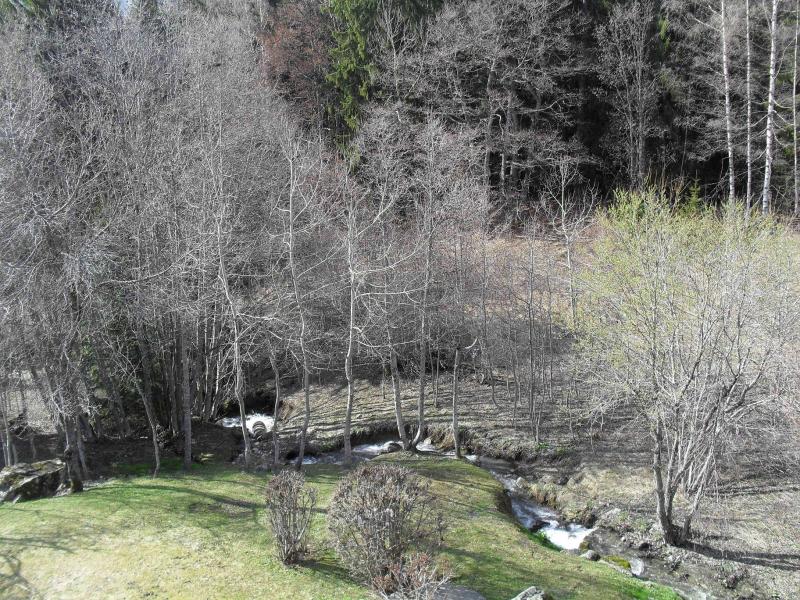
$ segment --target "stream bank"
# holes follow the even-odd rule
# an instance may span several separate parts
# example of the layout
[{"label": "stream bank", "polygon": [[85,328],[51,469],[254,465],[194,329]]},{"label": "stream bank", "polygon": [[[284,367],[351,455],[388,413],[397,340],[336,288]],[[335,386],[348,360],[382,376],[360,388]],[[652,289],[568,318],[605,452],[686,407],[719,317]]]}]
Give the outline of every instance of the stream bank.
[{"label": "stream bank", "polygon": [[[671,587],[689,600],[712,600],[716,598],[754,599],[767,597],[758,594],[748,585],[747,574],[734,563],[712,559],[687,550],[665,547],[655,523],[606,502],[586,502],[574,492],[579,481],[592,481],[597,476],[557,453],[544,456],[535,461],[517,461],[480,455],[472,445],[465,444],[464,459],[490,472],[504,487],[510,511],[520,526],[545,539],[562,551],[580,555],[589,560],[600,560],[617,570],[643,580],[656,582]],[[353,437],[353,461],[370,460],[382,454],[403,450],[394,430],[359,430]],[[343,464],[344,454],[340,443],[335,446],[327,443],[325,451],[310,442],[304,464],[328,463]],[[454,459],[454,454],[446,436],[436,435],[425,440],[417,449],[419,453]],[[271,437],[254,441],[254,448],[262,447],[267,460],[259,468],[269,468],[272,448]],[[287,461],[293,457],[293,439],[282,440],[283,457]]]}]

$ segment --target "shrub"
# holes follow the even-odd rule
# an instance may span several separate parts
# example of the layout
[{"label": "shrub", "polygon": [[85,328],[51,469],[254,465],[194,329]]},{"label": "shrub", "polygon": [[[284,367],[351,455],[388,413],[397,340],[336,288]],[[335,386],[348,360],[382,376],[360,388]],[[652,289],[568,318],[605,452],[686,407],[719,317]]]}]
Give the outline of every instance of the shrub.
[{"label": "shrub", "polygon": [[303,473],[290,469],[285,469],[271,479],[266,489],[266,503],[269,520],[276,542],[277,557],[285,564],[296,562],[306,551],[306,534],[313,510],[316,504],[316,490],[307,486]]},{"label": "shrub", "polygon": [[430,554],[424,553],[412,553],[390,567],[387,573],[372,583],[382,598],[396,600],[433,600],[443,585],[451,579],[449,568],[438,565]]},{"label": "shrub", "polygon": [[[376,463],[367,463],[361,465],[340,481],[332,497],[329,512],[329,525],[335,549],[352,575],[380,593],[391,593],[392,587],[400,584],[407,573],[410,577],[409,564],[403,557],[413,548],[422,551],[431,548],[441,540],[443,525],[441,516],[433,507],[433,500],[428,484],[413,472],[400,466]],[[424,565],[416,559],[419,569]],[[427,575],[419,574],[420,578],[425,579]],[[392,577],[393,569],[398,577]]]}]

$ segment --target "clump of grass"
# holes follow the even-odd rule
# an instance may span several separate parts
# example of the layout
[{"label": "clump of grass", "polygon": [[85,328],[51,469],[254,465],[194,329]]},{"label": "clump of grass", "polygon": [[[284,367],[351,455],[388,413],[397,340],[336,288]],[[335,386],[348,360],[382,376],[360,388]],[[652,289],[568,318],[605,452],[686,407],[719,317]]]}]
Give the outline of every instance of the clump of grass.
[{"label": "clump of grass", "polygon": [[540,531],[536,532],[532,532],[529,534],[531,539],[540,545],[548,549],[559,552],[562,550],[550,541],[544,533]]},{"label": "clump of grass", "polygon": [[623,557],[614,555],[602,557],[607,562],[612,563],[626,570],[631,570],[631,565],[629,561]]}]

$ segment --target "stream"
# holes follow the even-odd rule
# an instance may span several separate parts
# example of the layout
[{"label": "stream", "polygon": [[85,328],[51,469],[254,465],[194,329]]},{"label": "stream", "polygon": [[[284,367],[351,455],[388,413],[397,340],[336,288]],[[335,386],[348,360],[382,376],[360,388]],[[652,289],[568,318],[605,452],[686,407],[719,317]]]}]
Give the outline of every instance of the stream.
[{"label": "stream", "polygon": [[[465,455],[464,459],[489,471],[504,487],[510,499],[513,515],[522,526],[531,531],[540,531],[553,545],[566,550],[577,550],[585,538],[595,530],[576,523],[565,523],[560,520],[558,513],[519,494],[516,488],[516,476],[512,464],[504,461],[490,461],[475,455]],[[352,449],[353,460],[370,460],[380,455],[394,451],[401,446],[401,441],[388,436],[385,440],[354,445]],[[304,457],[303,464],[340,464],[344,462],[344,449],[315,456],[309,455]],[[455,459],[455,452],[439,450],[428,438],[416,446],[419,452],[435,456]],[[251,414],[246,417],[247,430],[251,432],[255,422],[262,421],[268,430],[272,428],[273,418],[262,414]],[[225,427],[232,428],[241,427],[241,417],[235,416],[222,419],[219,423]]]},{"label": "stream", "polygon": [[[615,533],[598,528],[590,528],[578,523],[565,522],[555,510],[534,501],[519,491],[517,481],[520,477],[513,462],[467,454],[464,459],[486,470],[502,484],[509,498],[513,515],[521,526],[530,531],[540,532],[555,546],[566,551],[578,552],[582,542],[591,534],[596,533],[592,540],[592,548],[604,555],[623,555],[630,561],[633,573],[636,577],[648,579],[671,587],[690,600],[707,600],[713,597],[709,590],[677,579],[662,560],[643,560],[632,555]],[[401,446],[401,442],[390,435],[376,437],[377,441],[354,445],[351,450],[354,462],[370,460],[380,455],[397,451]],[[305,455],[302,464],[344,464],[344,449],[316,455]],[[434,456],[455,459],[455,452],[439,450],[429,438],[417,445],[417,452]],[[267,415],[253,414],[247,416],[246,424],[250,433],[256,422],[262,421],[268,430],[272,428],[273,420]],[[222,426],[233,428],[241,427],[240,417],[230,417],[218,421]]]}]

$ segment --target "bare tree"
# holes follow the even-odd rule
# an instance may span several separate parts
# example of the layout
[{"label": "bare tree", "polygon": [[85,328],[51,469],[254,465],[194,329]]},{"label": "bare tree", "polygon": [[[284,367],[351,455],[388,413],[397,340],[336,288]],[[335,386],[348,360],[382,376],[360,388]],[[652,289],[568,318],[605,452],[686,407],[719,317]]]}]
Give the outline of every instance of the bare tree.
[{"label": "bare tree", "polygon": [[764,180],[762,192],[762,213],[767,214],[771,209],[771,182],[774,156],[773,155],[773,148],[775,140],[776,98],[777,63],[778,17],[779,0],[771,0],[771,16],[769,22],[770,48],[769,69],[769,89],[767,101],[767,112],[765,132],[765,152],[764,156],[765,164]]},{"label": "bare tree", "polygon": [[[776,400],[770,382],[780,375],[783,351],[797,336],[796,266],[786,253],[786,236],[767,221],[746,221],[745,216],[729,210],[721,221],[714,216],[680,218],[660,199],[634,196],[624,200],[608,222],[612,235],[593,270],[585,273],[592,310],[587,312],[587,351],[593,365],[593,376],[610,402],[627,401],[647,425],[651,441],[658,516],[667,544],[682,544],[690,538],[692,522],[717,473],[719,459],[734,430],[750,428],[762,411],[768,413]],[[676,508],[679,494],[683,508]]]}]

